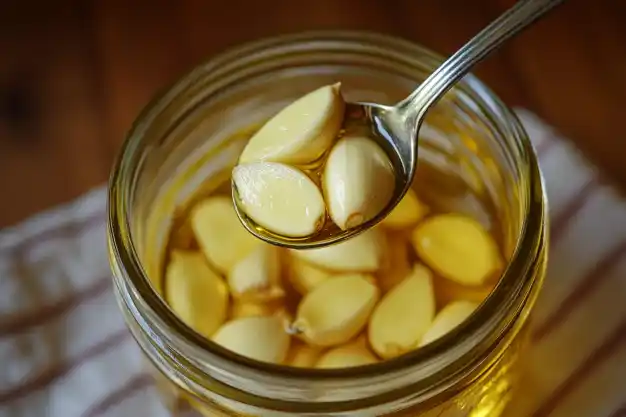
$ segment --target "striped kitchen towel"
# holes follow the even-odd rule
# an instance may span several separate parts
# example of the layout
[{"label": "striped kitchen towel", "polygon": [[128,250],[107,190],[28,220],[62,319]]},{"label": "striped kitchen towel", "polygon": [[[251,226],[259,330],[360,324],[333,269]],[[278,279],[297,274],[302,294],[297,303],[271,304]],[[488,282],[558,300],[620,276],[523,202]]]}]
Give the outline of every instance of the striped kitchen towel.
[{"label": "striped kitchen towel", "polygon": [[[100,188],[70,204],[44,213],[17,226],[0,232],[0,417],[164,417],[168,414],[160,404],[149,377],[142,372],[140,352],[126,329],[113,297],[105,243],[105,189]],[[546,180],[552,220],[552,240],[548,277],[535,312],[535,325],[523,385],[505,415],[513,417],[625,417],[626,410],[626,203],[580,155],[570,144],[528,112],[520,111],[520,115],[536,145]]]}]

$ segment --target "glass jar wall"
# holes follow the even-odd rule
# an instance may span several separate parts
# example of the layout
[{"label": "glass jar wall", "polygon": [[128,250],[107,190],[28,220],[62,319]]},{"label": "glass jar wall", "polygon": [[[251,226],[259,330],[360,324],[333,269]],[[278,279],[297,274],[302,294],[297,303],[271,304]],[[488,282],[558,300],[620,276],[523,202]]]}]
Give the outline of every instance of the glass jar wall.
[{"label": "glass jar wall", "polygon": [[[355,32],[323,32],[286,36],[258,42],[232,50],[201,65],[152,101],[137,119],[125,143],[111,177],[109,209],[109,248],[118,301],[131,331],[144,352],[165,399],[175,413],[187,413],[188,405],[210,416],[498,416],[513,388],[519,356],[523,350],[528,317],[544,276],[547,245],[545,199],[541,177],[532,147],[517,118],[481,83],[470,75],[447,95],[429,115],[421,131],[420,164],[431,169],[417,171],[416,184],[427,181],[441,200],[477,218],[498,234],[508,266],[495,289],[468,320],[440,340],[401,357],[365,367],[339,370],[309,370],[252,362],[226,351],[186,327],[167,306],[162,296],[163,264],[171,228],[198,196],[207,196],[229,181],[229,173],[252,130],[285,105],[317,87],[340,81],[346,100],[392,104],[404,97],[442,61],[437,55],[411,43],[379,35]],[[490,208],[490,217],[479,208],[478,201]]]}]

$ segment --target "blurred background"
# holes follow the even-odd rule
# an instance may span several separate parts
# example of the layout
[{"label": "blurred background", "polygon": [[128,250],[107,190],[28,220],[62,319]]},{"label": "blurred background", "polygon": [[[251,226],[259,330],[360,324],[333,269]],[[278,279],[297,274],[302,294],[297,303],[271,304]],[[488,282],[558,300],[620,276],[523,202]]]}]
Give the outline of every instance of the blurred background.
[{"label": "blurred background", "polygon": [[[19,1],[1,0],[0,5],[0,227],[11,225],[47,207],[69,200],[106,181],[114,157],[133,119],[155,92],[207,58],[235,44],[265,36],[309,29],[366,29],[404,37],[444,54],[449,54],[514,2],[508,0],[327,0],[304,2],[284,0],[209,0],[149,1],[93,0]],[[623,129],[626,116],[626,0],[569,0],[540,23],[518,37],[474,71],[510,105],[527,107],[574,141],[605,173],[626,189],[626,136]]]}]

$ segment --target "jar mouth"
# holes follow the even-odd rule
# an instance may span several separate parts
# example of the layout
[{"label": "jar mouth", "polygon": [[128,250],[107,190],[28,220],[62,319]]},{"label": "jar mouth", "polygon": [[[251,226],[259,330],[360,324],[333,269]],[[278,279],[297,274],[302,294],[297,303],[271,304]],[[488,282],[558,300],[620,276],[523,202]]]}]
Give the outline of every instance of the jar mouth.
[{"label": "jar mouth", "polygon": [[[235,374],[250,373],[260,379],[278,377],[286,384],[293,385],[314,383],[318,381],[343,383],[347,380],[375,380],[382,373],[389,375],[415,369],[445,355],[463,343],[462,335],[486,333],[485,323],[497,324],[500,331],[494,333],[489,342],[495,344],[511,325],[501,314],[513,307],[513,294],[524,299],[531,296],[531,270],[537,264],[545,227],[545,199],[542,181],[535,152],[525,131],[518,118],[476,77],[469,75],[460,83],[473,102],[495,120],[506,120],[512,142],[522,161],[515,167],[521,171],[520,203],[523,207],[523,219],[515,248],[497,285],[488,297],[467,320],[439,340],[399,357],[360,367],[337,369],[304,369],[258,362],[239,356],[211,342],[188,328],[170,309],[152,287],[133,240],[129,204],[132,199],[132,190],[125,181],[136,178],[140,145],[147,135],[150,124],[160,117],[167,101],[185,91],[201,88],[194,81],[199,73],[233,71],[232,64],[247,56],[249,65],[256,52],[280,47],[287,53],[306,45],[306,51],[328,42],[346,42],[378,49],[400,54],[418,54],[435,63],[443,61],[440,56],[410,42],[394,37],[367,32],[351,31],[312,31],[269,38],[245,44],[218,55],[189,73],[180,81],[153,99],[138,117],[125,141],[111,176],[108,203],[109,223],[108,228],[110,255],[125,271],[115,270],[116,277],[125,276],[115,280],[122,301],[130,311],[133,319],[152,336],[163,350],[181,352],[173,345],[184,346],[184,351],[192,354],[196,359],[188,362],[188,366],[197,366],[228,383],[230,373]],[[158,331],[169,327],[182,330],[176,335],[167,335],[165,331]]]}]

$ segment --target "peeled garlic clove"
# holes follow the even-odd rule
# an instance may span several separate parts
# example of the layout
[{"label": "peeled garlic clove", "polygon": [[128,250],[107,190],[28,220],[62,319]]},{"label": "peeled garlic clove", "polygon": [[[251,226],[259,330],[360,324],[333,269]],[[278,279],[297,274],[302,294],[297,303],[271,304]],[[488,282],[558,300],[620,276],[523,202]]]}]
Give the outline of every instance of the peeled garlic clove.
[{"label": "peeled garlic clove", "polygon": [[386,241],[384,233],[377,229],[371,229],[346,241],[341,243],[316,249],[298,250],[290,250],[295,256],[319,266],[337,272],[349,272],[353,271],[366,272],[375,272],[380,268],[384,257]]},{"label": "peeled garlic clove", "polygon": [[382,220],[380,224],[388,229],[399,230],[410,227],[416,224],[428,214],[430,208],[427,206],[418,199],[417,195],[413,189],[409,189],[403,198],[387,216]]},{"label": "peeled garlic clove", "polygon": [[359,274],[348,274],[334,277],[323,283],[304,296],[297,309],[297,316],[291,327],[298,335],[311,345],[324,347],[338,345],[347,342],[359,333],[365,325],[379,297],[379,290],[372,282],[370,277]]},{"label": "peeled garlic clove", "polygon": [[445,306],[436,316],[432,324],[421,340],[420,345],[421,347],[443,336],[452,330],[468,318],[479,305],[475,303],[466,301],[456,301]]},{"label": "peeled garlic clove", "polygon": [[427,264],[444,277],[460,284],[471,286],[479,286],[495,274],[502,266],[502,262],[497,245],[491,235],[475,219],[457,214],[442,214],[427,219],[416,228],[412,235],[412,241],[418,255]]},{"label": "peeled garlic clove", "polygon": [[332,273],[300,259],[293,257],[292,258],[289,263],[288,270],[288,277],[295,290],[304,295],[332,277]]},{"label": "peeled garlic clove", "polygon": [[340,83],[324,86],[302,97],[283,109],[271,119],[252,137],[240,156],[240,163],[259,161],[269,161],[293,164],[307,164],[317,159],[328,149],[340,130],[343,122],[345,104],[340,91]]},{"label": "peeled garlic clove", "polygon": [[487,298],[493,289],[494,284],[488,282],[479,286],[466,286],[444,278],[438,278],[434,280],[435,293],[437,301],[437,305],[446,305],[451,302],[464,300],[479,304]]},{"label": "peeled garlic clove", "polygon": [[214,335],[212,340],[223,347],[243,356],[260,361],[274,363],[283,363],[289,349],[290,341],[290,337],[285,331],[282,320],[278,317],[274,316],[266,316],[264,317],[246,317],[227,322]]},{"label": "peeled garlic clove", "polygon": [[369,323],[368,334],[371,347],[381,358],[388,359],[401,355],[412,350],[417,347],[424,334],[432,323],[435,313],[435,301],[432,283],[432,273],[422,265],[415,265],[411,275],[390,290],[382,299],[373,312]]},{"label": "peeled garlic clove", "polygon": [[409,256],[409,243],[405,236],[398,233],[392,234],[387,234],[387,246],[386,255],[382,267],[377,274],[377,280],[382,291],[385,293],[411,274],[412,268]]},{"label": "peeled garlic clove", "polygon": [[352,344],[331,349],[322,355],[315,365],[316,368],[322,368],[326,369],[335,368],[344,368],[367,365],[378,362],[378,359],[365,347],[353,344]]},{"label": "peeled garlic clove", "polygon": [[355,227],[374,218],[385,208],[392,198],[395,188],[395,173],[392,163],[379,145],[370,138],[358,136],[348,136],[339,140],[330,152],[323,171],[322,180],[329,213],[334,223],[343,230]]},{"label": "peeled garlic clove", "polygon": [[258,302],[246,301],[234,301],[231,307],[230,316],[231,319],[235,319],[247,317],[265,316],[269,316],[273,314],[280,309],[273,303]]},{"label": "peeled garlic clove", "polygon": [[283,297],[284,291],[280,284],[280,259],[279,248],[271,245],[263,244],[252,251],[249,255],[238,262],[229,273],[227,281],[231,292],[234,297],[254,301],[266,301]]},{"label": "peeled garlic clove", "polygon": [[321,192],[313,181],[303,172],[287,165],[271,162],[259,162],[235,166],[232,175],[243,211],[258,225],[270,231],[283,236],[296,237],[308,236],[319,230],[323,224],[326,208]]},{"label": "peeled garlic clove", "polygon": [[171,253],[171,259],[166,269],[165,284],[166,298],[173,311],[191,328],[206,337],[210,337],[222,324],[226,318],[228,306],[228,291],[225,283],[208,265],[202,254],[195,252],[180,251],[176,250]]},{"label": "peeled garlic clove", "polygon": [[219,196],[209,198],[199,203],[191,212],[191,225],[198,243],[204,254],[210,262],[223,273],[227,273],[238,261],[246,256],[263,242],[251,235],[242,225],[234,209],[232,198]]},{"label": "peeled garlic clove", "polygon": [[312,368],[318,360],[322,352],[319,348],[313,347],[301,342],[294,341],[291,345],[285,364],[296,367],[303,368]]}]

